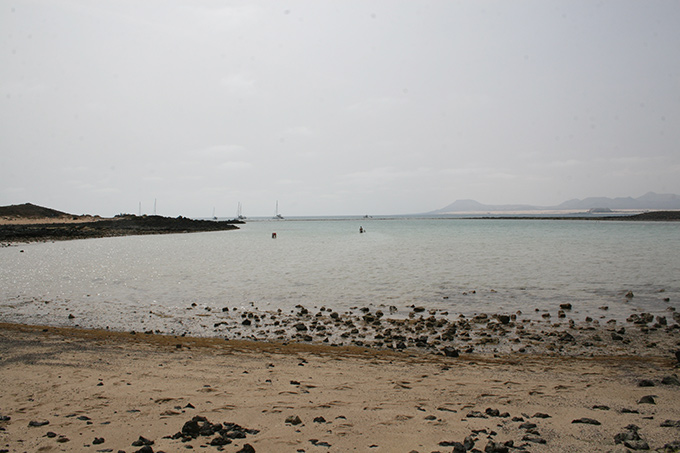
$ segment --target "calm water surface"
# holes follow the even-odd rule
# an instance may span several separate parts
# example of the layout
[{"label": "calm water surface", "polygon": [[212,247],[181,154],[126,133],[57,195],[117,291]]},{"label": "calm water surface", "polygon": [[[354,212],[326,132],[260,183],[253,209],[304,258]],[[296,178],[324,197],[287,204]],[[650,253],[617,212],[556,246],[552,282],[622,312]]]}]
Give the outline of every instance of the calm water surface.
[{"label": "calm water surface", "polygon": [[[354,307],[397,306],[397,316],[405,316],[411,304],[450,312],[449,316],[477,313],[514,313],[521,310],[526,317],[539,317],[545,310],[555,315],[560,303],[571,302],[576,316],[622,320],[637,310],[668,316],[671,308],[680,308],[680,224],[659,222],[518,220],[366,219],[315,221],[252,221],[237,231],[177,235],[141,236],[30,244],[0,249],[0,321],[68,325],[68,314],[73,314],[81,325],[126,329],[151,312],[161,330],[178,319],[195,320],[200,331],[200,318],[227,307],[256,307],[262,310],[290,310],[298,304],[311,308],[324,306],[342,312]],[[193,303],[204,310],[203,316],[188,308]],[[626,299],[626,292],[633,291],[635,298]],[[359,235],[360,224],[368,231]]]}]

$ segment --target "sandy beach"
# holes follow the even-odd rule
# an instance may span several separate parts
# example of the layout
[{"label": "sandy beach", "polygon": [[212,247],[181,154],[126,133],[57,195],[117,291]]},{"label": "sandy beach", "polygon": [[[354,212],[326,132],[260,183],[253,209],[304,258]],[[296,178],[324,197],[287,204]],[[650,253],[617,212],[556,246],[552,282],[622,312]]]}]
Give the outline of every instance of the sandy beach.
[{"label": "sandy beach", "polygon": [[349,347],[238,341],[5,324],[0,326],[0,417],[0,450],[11,452],[37,451],[170,452],[201,448],[207,451],[313,452],[320,451],[451,452],[467,447],[483,451],[625,451],[627,447],[675,451],[670,443],[680,441],[680,390],[677,361],[672,355],[637,357],[625,356],[573,357],[508,354],[484,354],[450,357]]}]

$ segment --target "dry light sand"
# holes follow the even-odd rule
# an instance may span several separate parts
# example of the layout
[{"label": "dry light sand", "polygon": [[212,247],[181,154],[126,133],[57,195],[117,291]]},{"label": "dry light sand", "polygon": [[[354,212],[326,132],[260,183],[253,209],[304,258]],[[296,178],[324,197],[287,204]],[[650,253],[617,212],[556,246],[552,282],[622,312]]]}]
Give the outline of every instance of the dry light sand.
[{"label": "dry light sand", "polygon": [[[522,355],[472,355],[455,358],[350,348],[241,342],[0,324],[0,417],[0,451],[19,452],[94,451],[104,452],[137,451],[143,447],[131,445],[141,436],[155,443],[146,451],[239,451],[276,452],[452,452],[454,443],[474,438],[476,448],[483,452],[491,439],[499,444],[512,441],[511,451],[625,451],[613,439],[628,425],[637,424],[639,435],[653,450],[680,439],[680,426],[660,426],[680,419],[680,386],[660,383],[663,378],[678,375],[677,361],[671,357],[568,358]],[[170,438],[195,416],[201,416],[213,423],[234,423],[260,432],[220,447],[209,445],[215,434],[186,441]],[[582,417],[597,420],[600,425],[571,422]],[[640,398],[652,394],[656,404],[640,404]],[[641,379],[653,380],[654,387],[639,387]],[[301,424],[286,423],[287,417],[300,418]],[[533,430],[520,426],[526,422],[535,423]],[[523,439],[544,440],[545,444]]]}]

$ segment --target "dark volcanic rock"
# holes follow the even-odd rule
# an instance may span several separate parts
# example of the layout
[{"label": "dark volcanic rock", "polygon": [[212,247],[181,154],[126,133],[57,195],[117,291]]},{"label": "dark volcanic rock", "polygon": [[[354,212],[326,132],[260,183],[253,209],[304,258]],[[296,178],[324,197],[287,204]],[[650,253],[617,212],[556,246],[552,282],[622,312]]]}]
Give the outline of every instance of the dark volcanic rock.
[{"label": "dark volcanic rock", "polygon": [[133,453],[153,453],[153,450],[151,446],[147,445],[144,446],[138,450],[137,450]]},{"label": "dark volcanic rock", "polygon": [[442,351],[446,357],[459,357],[459,351],[456,349],[452,347],[446,346],[448,347],[444,347]]},{"label": "dark volcanic rock", "polygon": [[572,421],[572,424],[587,424],[596,425],[600,425],[602,424],[598,421],[594,419],[588,418],[582,418],[580,419],[576,419]]},{"label": "dark volcanic rock", "polygon": [[645,395],[647,396],[643,396],[638,402],[638,404],[656,404],[655,400],[653,395]]},{"label": "dark volcanic rock", "polygon": [[644,379],[638,382],[638,384],[639,387],[651,387],[655,386],[655,384],[652,380],[646,379]]},{"label": "dark volcanic rock", "polygon": [[185,441],[198,438],[199,436],[203,436],[207,437],[214,436],[209,442],[210,445],[219,447],[230,444],[233,439],[241,439],[246,438],[248,434],[254,435],[259,433],[259,430],[245,428],[235,423],[224,422],[224,424],[218,423],[212,423],[206,418],[202,416],[194,416],[192,419],[184,424],[181,431],[170,437],[173,439],[181,439]]},{"label": "dark volcanic rock", "polygon": [[624,446],[633,450],[649,450],[648,444],[643,440],[639,434],[639,427],[635,425],[631,424],[624,427],[625,431],[615,435],[614,440],[616,444],[621,444],[622,442]]},{"label": "dark volcanic rock", "polygon": [[680,428],[680,420],[664,420],[666,421],[662,422],[660,426],[663,427],[675,427]]},{"label": "dark volcanic rock", "polygon": [[541,444],[546,444],[546,441],[541,437],[536,435],[530,434],[526,434],[528,435],[523,436],[522,440],[528,442],[536,443]]},{"label": "dark volcanic rock", "polygon": [[137,441],[132,442],[131,446],[147,446],[154,445],[154,441],[147,439],[142,436],[140,436]]},{"label": "dark volcanic rock", "polygon": [[508,453],[509,451],[508,447],[506,445],[490,440],[485,447],[484,450],[485,453]]},{"label": "dark volcanic rock", "polygon": [[301,424],[302,422],[299,416],[295,415],[296,416],[288,416],[285,420],[285,422],[286,424],[297,425]]},{"label": "dark volcanic rock", "polygon": [[49,421],[30,421],[28,425],[30,427],[40,427],[45,426],[49,424]]},{"label": "dark volcanic rock", "polygon": [[104,237],[135,235],[177,233],[217,231],[239,229],[234,224],[244,222],[238,221],[222,221],[194,220],[182,217],[172,218],[157,216],[138,216],[130,215],[90,222],[0,225],[0,241],[26,241],[63,240]]},{"label": "dark volcanic rock", "polygon": [[680,386],[680,380],[675,376],[667,376],[662,379],[661,383],[665,385],[671,385]]},{"label": "dark volcanic rock", "polygon": [[439,443],[439,446],[449,447],[453,447],[452,453],[465,453],[467,450],[464,445],[460,442],[454,441],[443,441]]}]

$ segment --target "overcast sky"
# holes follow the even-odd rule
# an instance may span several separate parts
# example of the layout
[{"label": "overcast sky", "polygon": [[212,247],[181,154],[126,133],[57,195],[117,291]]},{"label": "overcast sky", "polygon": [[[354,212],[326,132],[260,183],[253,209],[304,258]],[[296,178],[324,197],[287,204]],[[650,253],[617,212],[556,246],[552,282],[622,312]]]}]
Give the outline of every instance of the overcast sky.
[{"label": "overcast sky", "polygon": [[419,213],[438,209],[460,198],[491,204],[518,203],[549,205],[587,196],[640,196],[647,192],[680,193],[680,2],[673,0],[458,1],[366,0],[308,1],[0,0],[0,205],[30,202],[77,214],[113,215],[124,212],[152,213],[155,198],[159,215],[200,217],[235,215],[239,201],[246,216],[273,215],[277,199],[283,216]]}]

